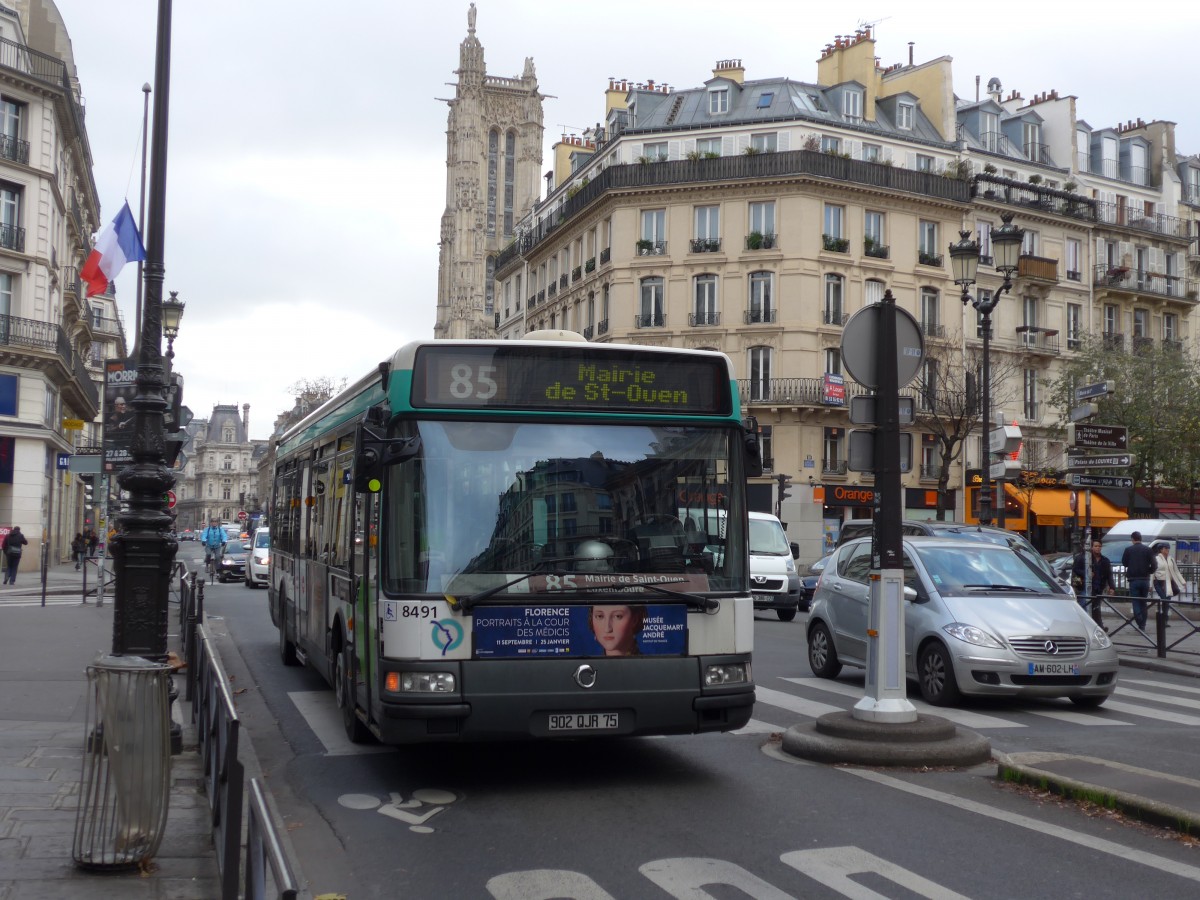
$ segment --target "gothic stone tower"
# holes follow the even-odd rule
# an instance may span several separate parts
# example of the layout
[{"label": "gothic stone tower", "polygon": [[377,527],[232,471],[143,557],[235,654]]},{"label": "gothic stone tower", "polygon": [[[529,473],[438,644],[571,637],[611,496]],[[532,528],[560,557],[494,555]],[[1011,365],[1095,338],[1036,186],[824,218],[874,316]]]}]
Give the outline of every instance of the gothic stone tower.
[{"label": "gothic stone tower", "polygon": [[455,98],[449,101],[447,140],[447,205],[441,221],[436,337],[460,339],[494,337],[493,262],[496,254],[512,240],[515,225],[528,213],[538,196],[542,158],[543,120],[542,101],[532,59],[526,58],[523,74],[518,78],[487,76],[482,45],[475,34],[475,3],[468,12],[468,35],[461,45]]}]

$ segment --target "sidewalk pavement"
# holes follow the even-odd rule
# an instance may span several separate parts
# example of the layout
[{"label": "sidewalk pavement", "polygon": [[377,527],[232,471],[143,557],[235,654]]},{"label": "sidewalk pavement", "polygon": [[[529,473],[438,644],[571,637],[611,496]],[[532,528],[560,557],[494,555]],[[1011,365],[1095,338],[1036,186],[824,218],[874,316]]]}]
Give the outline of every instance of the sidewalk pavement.
[{"label": "sidewalk pavement", "polygon": [[[202,795],[204,777],[189,706],[181,696],[173,706],[174,718],[183,724],[183,753],[172,758],[169,816],[162,844],[150,872],[98,873],[76,868],[71,859],[81,780],[87,691],[85,669],[99,655],[112,649],[113,598],[97,608],[94,596],[81,604],[82,574],[69,563],[51,567],[47,575],[46,606],[41,606],[42,586],[38,573],[23,573],[17,586],[0,586],[0,737],[0,900],[106,900],[119,897],[161,900],[211,900],[219,895],[219,875],[211,836],[208,803]],[[1200,834],[1200,782],[1088,757],[1051,753],[996,754],[1000,776],[1042,783],[1069,795],[1110,801],[1127,812],[1182,831]],[[1159,659],[1150,646],[1122,648],[1121,666],[1200,677],[1200,656]],[[168,622],[169,646],[179,647],[178,620],[173,613]],[[1200,651],[1200,634],[1191,634],[1182,642],[1186,649]],[[1187,630],[1180,621],[1172,621],[1172,641]],[[1133,641],[1126,628],[1115,635],[1122,643]],[[94,584],[94,569],[88,573],[89,587]]]},{"label": "sidewalk pavement", "polygon": [[[16,586],[0,586],[0,900],[104,900],[132,898],[155,900],[211,900],[220,896],[219,874],[210,828],[210,811],[203,793],[204,776],[189,705],[182,699],[182,676],[174,678],[181,697],[172,705],[173,718],[182,724],[183,752],[172,758],[168,818],[161,846],[146,873],[137,870],[91,871],[75,867],[72,858],[73,833],[78,814],[84,752],[84,735],[88,687],[85,668],[100,654],[111,651],[114,607],[111,596],[98,608],[94,597],[80,604],[82,575],[71,563],[50,567],[44,608],[39,573],[22,573]],[[174,610],[168,621],[168,646],[179,647],[178,618]],[[89,588],[94,584],[94,569],[89,574]]]}]

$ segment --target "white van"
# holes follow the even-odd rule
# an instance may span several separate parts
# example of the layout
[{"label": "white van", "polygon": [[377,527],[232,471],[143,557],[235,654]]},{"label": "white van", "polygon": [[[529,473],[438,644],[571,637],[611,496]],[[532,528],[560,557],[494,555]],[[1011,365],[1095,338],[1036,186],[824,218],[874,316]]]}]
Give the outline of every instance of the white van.
[{"label": "white van", "polygon": [[767,513],[749,512],[749,570],[754,609],[774,609],[781,621],[788,622],[794,619],[800,607],[800,578],[795,561],[799,555],[798,543],[789,543],[781,521],[776,517]]},{"label": "white van", "polygon": [[1121,560],[1125,549],[1130,545],[1132,532],[1137,531],[1141,534],[1142,543],[1150,547],[1162,541],[1169,545],[1171,555],[1179,566],[1200,566],[1200,521],[1176,519],[1128,519],[1115,524],[1101,539],[1102,553],[1112,562],[1114,578],[1117,587],[1125,587],[1124,567]]},{"label": "white van", "polygon": [[[749,512],[749,570],[754,609],[774,609],[781,621],[792,621],[801,607],[801,580],[795,561],[799,555],[798,543],[789,543],[781,521],[773,515],[757,512]],[[725,511],[712,509],[704,510],[679,508],[679,516],[689,534],[695,531],[722,536],[721,543],[710,548],[716,554],[723,552],[723,543]]]}]

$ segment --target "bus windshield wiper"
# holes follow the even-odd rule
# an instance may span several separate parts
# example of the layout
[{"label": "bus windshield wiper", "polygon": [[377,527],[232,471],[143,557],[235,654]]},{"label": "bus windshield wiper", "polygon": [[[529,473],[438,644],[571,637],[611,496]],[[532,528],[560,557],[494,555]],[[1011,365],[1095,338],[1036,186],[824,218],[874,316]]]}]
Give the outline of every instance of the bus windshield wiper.
[{"label": "bus windshield wiper", "polygon": [[[633,582],[613,583],[605,585],[590,585],[580,588],[581,591],[593,591],[614,590],[638,587],[663,595],[690,601],[689,606],[695,606],[707,612],[714,611],[720,607],[719,601],[713,598],[690,592],[675,591],[662,587],[658,584],[638,581]],[[668,583],[681,583],[686,579],[679,579]]]},{"label": "bus windshield wiper", "polygon": [[964,584],[963,589],[970,589],[989,590],[998,591],[1029,592],[1038,592],[1037,589],[1020,585],[1004,584]]},{"label": "bus windshield wiper", "polygon": [[460,611],[468,611],[475,606],[509,588],[535,576],[551,575],[561,577],[570,574],[564,571],[540,571],[525,573],[510,581],[461,598],[444,595],[453,610]]}]

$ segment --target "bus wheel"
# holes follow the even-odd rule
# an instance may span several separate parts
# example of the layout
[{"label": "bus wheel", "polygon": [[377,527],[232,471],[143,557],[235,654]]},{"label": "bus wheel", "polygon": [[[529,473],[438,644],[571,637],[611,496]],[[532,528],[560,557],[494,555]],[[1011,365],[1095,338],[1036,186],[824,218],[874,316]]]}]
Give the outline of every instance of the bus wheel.
[{"label": "bus wheel", "polygon": [[358,744],[365,743],[369,738],[370,732],[358,717],[355,708],[356,704],[354,690],[350,680],[349,669],[349,660],[350,648],[345,646],[337,656],[335,661],[336,669],[334,683],[337,705],[341,711],[345,732],[351,743]]},{"label": "bus wheel", "polygon": [[286,598],[281,592],[280,596],[278,616],[279,648],[280,657],[284,666],[298,666],[298,661],[295,644],[286,637]]}]

